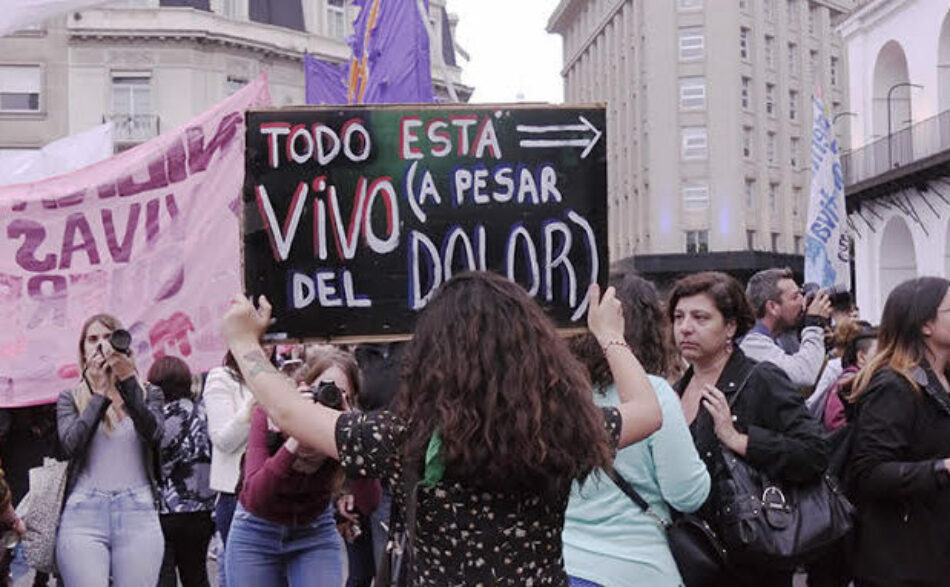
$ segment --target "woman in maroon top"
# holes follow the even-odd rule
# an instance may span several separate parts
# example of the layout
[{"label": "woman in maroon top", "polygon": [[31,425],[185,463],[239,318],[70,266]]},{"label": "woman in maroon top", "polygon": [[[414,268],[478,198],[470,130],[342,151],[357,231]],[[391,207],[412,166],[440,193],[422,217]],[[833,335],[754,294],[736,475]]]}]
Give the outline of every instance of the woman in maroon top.
[{"label": "woman in maroon top", "polygon": [[[231,526],[225,554],[229,587],[272,585],[302,586],[307,585],[341,585],[343,580],[343,548],[330,505],[332,496],[341,487],[343,474],[339,464],[300,445],[295,438],[285,436],[269,426],[266,412],[257,407],[252,417],[238,505]],[[345,406],[345,397],[358,393],[359,371],[355,360],[351,354],[329,348],[315,357],[303,379],[315,394],[321,386],[325,389],[331,384],[336,387]]]}]

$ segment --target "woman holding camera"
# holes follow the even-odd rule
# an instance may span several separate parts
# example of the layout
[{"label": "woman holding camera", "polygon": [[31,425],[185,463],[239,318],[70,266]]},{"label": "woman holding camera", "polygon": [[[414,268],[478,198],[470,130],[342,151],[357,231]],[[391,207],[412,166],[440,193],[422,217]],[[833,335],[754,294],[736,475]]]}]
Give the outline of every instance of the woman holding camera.
[{"label": "woman holding camera", "polygon": [[109,586],[111,577],[115,585],[156,585],[165,547],[158,512],[159,448],[164,429],[162,392],[158,387],[139,382],[131,355],[113,349],[111,334],[122,329],[119,321],[110,315],[98,314],[88,319],[82,327],[79,343],[79,365],[83,378],[75,390],[60,393],[57,406],[58,433],[63,452],[69,460],[65,501],[57,536],[56,561],[64,583],[70,587]]},{"label": "woman holding camera", "polygon": [[411,585],[567,585],[561,542],[564,514],[573,481],[611,463],[613,451],[645,437],[661,427],[661,411],[647,376],[624,339],[623,315],[611,287],[601,299],[599,288],[593,284],[582,302],[588,305],[588,323],[607,358],[622,402],[616,407],[598,409],[591,400],[591,385],[585,373],[538,304],[520,286],[492,273],[467,271],[441,284],[417,322],[403,360],[400,389],[393,411],[342,413],[303,401],[290,381],[268,365],[257,341],[270,322],[270,305],[261,297],[259,311],[243,296],[236,296],[224,320],[224,331],[253,392],[277,424],[318,454],[340,461],[350,476],[382,478],[394,490],[394,532],[408,533],[403,564],[404,580]]},{"label": "woman holding camera", "polygon": [[[269,427],[267,413],[257,407],[252,417],[238,505],[231,523],[225,558],[229,587],[272,585],[284,584],[293,587],[309,585],[340,586],[343,581],[343,547],[330,504],[334,495],[342,485],[343,473],[339,464],[301,445],[298,440]],[[346,397],[358,393],[360,380],[357,363],[351,354],[335,349],[327,349],[316,355],[303,378],[311,387],[303,394],[311,404],[319,400],[337,409],[346,408]]]}]

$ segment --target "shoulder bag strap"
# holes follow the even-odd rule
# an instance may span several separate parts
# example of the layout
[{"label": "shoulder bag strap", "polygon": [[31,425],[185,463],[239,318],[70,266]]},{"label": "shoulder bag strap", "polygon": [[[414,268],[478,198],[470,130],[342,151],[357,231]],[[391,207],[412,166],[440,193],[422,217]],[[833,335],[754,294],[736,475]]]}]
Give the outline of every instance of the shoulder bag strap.
[{"label": "shoulder bag strap", "polygon": [[646,501],[627,480],[622,477],[615,469],[611,469],[607,474],[620,490],[630,498],[645,514],[654,519],[661,528],[666,529],[672,524],[654,512]]}]

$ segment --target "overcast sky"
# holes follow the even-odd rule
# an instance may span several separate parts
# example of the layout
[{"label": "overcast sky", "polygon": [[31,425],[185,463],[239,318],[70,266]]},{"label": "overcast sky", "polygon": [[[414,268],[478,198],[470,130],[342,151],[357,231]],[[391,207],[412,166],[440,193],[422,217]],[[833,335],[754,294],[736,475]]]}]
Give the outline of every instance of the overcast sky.
[{"label": "overcast sky", "polygon": [[459,18],[455,42],[470,55],[470,62],[461,61],[464,83],[476,87],[471,102],[510,102],[520,100],[559,103],[563,101],[562,80],[560,76],[562,53],[560,36],[546,33],[548,19],[560,0],[447,0],[448,12],[457,14]]}]

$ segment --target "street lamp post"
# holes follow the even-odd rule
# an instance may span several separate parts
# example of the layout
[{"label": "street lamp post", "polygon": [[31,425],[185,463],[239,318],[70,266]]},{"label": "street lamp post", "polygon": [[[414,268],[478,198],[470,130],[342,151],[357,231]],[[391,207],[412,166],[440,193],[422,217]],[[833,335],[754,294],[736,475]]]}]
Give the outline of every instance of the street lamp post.
[{"label": "street lamp post", "polygon": [[887,101],[886,105],[887,109],[888,133],[888,153],[889,169],[893,168],[892,153],[892,129],[891,102],[892,92],[896,89],[902,87],[910,87],[922,89],[923,85],[906,82],[900,82],[890,87],[887,94]]}]

